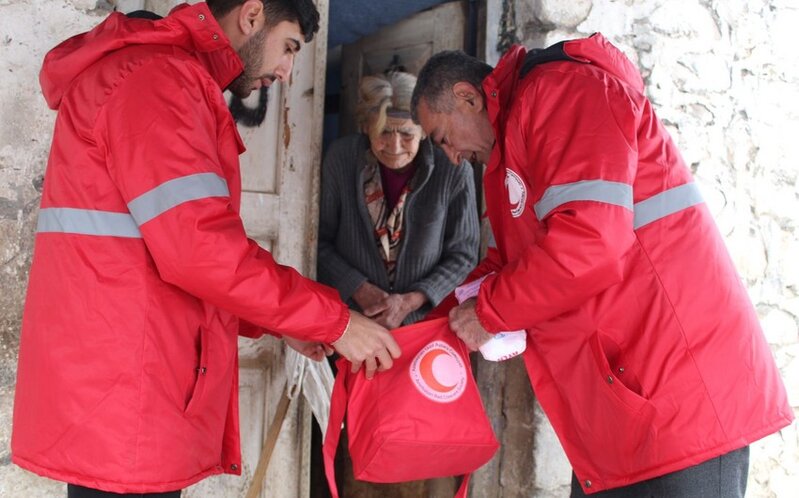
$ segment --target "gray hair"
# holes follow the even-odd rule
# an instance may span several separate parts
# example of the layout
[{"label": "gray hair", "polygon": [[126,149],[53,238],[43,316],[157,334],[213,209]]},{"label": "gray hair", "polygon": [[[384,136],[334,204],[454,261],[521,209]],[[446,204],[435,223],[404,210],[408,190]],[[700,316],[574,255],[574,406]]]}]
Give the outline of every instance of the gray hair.
[{"label": "gray hair", "polygon": [[457,82],[467,82],[471,84],[482,93],[482,81],[494,70],[491,66],[461,51],[442,51],[430,58],[425,64],[419,73],[418,80],[411,99],[411,111],[414,121],[418,123],[418,106],[423,98],[432,112],[449,112],[452,108],[454,101],[450,98],[440,98],[445,95],[451,96],[451,89]]},{"label": "gray hair", "polygon": [[381,130],[385,125],[389,111],[406,112],[410,117],[412,93],[417,80],[413,74],[396,71],[385,75],[381,74],[363,77],[359,87],[359,99],[356,112],[359,128],[364,131],[369,127],[375,130]]}]

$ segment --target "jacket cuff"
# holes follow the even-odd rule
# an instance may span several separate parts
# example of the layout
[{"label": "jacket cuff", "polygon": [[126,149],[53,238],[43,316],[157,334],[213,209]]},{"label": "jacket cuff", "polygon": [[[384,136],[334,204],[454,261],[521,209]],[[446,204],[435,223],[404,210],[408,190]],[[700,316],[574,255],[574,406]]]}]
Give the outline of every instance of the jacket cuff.
[{"label": "jacket cuff", "polygon": [[350,312],[348,307],[342,303],[340,314],[336,321],[331,328],[332,332],[327,335],[325,342],[327,344],[331,344],[341,338],[347,329],[350,323]]},{"label": "jacket cuff", "polygon": [[483,280],[478,293],[476,301],[475,312],[479,322],[488,333],[495,334],[505,330],[509,330],[504,324],[489,303],[487,295],[487,289],[492,280],[498,277],[495,275],[489,275]]}]

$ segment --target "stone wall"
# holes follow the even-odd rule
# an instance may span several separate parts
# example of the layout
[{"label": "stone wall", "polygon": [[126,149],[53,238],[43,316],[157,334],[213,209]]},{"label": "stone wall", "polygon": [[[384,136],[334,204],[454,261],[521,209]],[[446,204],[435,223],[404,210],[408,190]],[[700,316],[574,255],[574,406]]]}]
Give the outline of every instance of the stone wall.
[{"label": "stone wall", "polygon": [[[488,0],[488,17],[502,21],[493,40],[489,29],[487,60],[493,64],[499,57],[495,41],[522,43],[529,47],[542,47],[564,39],[583,37],[600,31],[637,63],[645,79],[648,95],[690,166],[715,217],[760,316],[768,340],[788,388],[790,401],[796,413],[799,409],[799,230],[799,61],[792,32],[799,24],[799,4],[790,0]],[[796,424],[752,446],[748,496],[753,498],[794,496],[799,488],[799,445]],[[567,497],[570,469],[543,414],[539,410],[534,454],[537,497]]]},{"label": "stone wall", "polygon": [[38,478],[10,464],[11,417],[16,370],[16,356],[24,296],[32,253],[34,228],[55,114],[47,108],[39,88],[38,73],[45,52],[66,37],[89,29],[109,12],[97,8],[97,0],[0,0],[0,135],[0,496],[46,497],[65,496],[64,485]]},{"label": "stone wall", "polygon": [[[64,484],[39,478],[10,464],[10,437],[19,331],[27,279],[32,255],[34,230],[55,115],[45,104],[38,82],[38,72],[46,51],[69,36],[91,29],[111,11],[115,2],[92,0],[0,0],[0,497],[23,496],[27,498],[65,496]],[[121,0],[120,4],[131,3],[130,7],[144,7],[162,12],[178,2],[173,0],[130,1]]]}]

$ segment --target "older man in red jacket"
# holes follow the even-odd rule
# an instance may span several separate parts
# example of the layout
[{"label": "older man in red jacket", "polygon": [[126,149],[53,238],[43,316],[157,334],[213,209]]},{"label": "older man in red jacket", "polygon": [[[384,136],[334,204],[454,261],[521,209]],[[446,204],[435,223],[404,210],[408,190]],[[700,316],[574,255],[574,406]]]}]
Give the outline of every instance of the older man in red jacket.
[{"label": "older man in red jacket", "polygon": [[21,338],[12,441],[13,462],[40,475],[67,482],[69,497],[108,496],[115,493],[165,493],[178,497],[181,489],[215,473],[242,473],[238,426],[237,335],[259,336],[267,331],[284,336],[291,346],[319,360],[330,343],[370,377],[378,367],[388,368],[400,351],[386,329],[347,309],[336,291],[304,278],[291,268],[276,264],[271,255],[246,237],[239,214],[241,187],[238,157],[244,148],[222,93],[226,87],[243,98],[253,90],[289,78],[296,52],[317,32],[319,16],[311,0],[218,0],[179,7],[162,20],[134,19],[115,13],[93,30],[65,41],[47,55],[40,77],[45,99],[58,113],[45,179]]},{"label": "older man in red jacket", "polygon": [[524,360],[537,397],[555,429],[574,470],[572,496],[596,493],[610,497],[743,497],[748,467],[748,444],[789,424],[793,418],[783,385],[751,303],[689,171],[646,97],[640,74],[621,52],[599,35],[529,52],[514,46],[494,68],[456,51],[435,55],[421,71],[414,95],[414,114],[428,135],[445,150],[454,164],[465,158],[486,163],[485,196],[496,245],[471,278],[494,272],[485,279],[476,298],[450,310],[450,325],[473,350],[499,331],[527,329],[529,341]]}]

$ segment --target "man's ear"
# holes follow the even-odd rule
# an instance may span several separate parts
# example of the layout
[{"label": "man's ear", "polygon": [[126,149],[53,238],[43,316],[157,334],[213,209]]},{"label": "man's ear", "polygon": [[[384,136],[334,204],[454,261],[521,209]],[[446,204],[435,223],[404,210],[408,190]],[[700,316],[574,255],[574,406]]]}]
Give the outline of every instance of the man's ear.
[{"label": "man's ear", "polygon": [[454,98],[456,102],[460,104],[476,110],[481,110],[483,106],[483,100],[482,93],[469,82],[462,81],[454,84],[452,88]]},{"label": "man's ear", "polygon": [[262,29],[265,22],[264,6],[262,0],[246,0],[241,6],[238,15],[238,26],[244,36],[248,37]]}]

